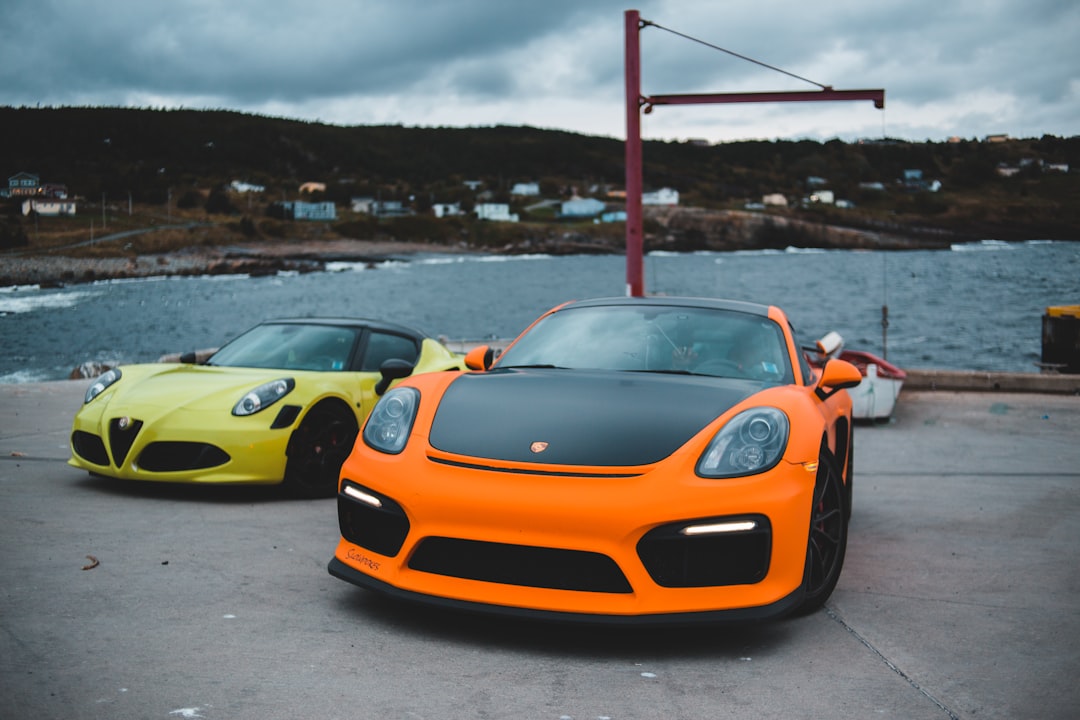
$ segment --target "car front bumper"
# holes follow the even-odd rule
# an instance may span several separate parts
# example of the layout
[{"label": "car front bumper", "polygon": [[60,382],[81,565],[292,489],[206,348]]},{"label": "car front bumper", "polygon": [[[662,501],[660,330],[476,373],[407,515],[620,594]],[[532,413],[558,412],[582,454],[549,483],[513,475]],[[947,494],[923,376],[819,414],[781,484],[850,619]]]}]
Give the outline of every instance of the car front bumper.
[{"label": "car front bumper", "polygon": [[501,613],[649,622],[682,615],[704,619],[773,617],[787,612],[801,599],[815,464],[783,462],[760,476],[710,480],[693,474],[693,457],[674,456],[657,465],[618,473],[599,468],[595,473],[484,466],[441,458],[379,455],[359,445],[342,470],[343,490],[338,497],[340,540],[329,572],[349,582],[396,596]]}]

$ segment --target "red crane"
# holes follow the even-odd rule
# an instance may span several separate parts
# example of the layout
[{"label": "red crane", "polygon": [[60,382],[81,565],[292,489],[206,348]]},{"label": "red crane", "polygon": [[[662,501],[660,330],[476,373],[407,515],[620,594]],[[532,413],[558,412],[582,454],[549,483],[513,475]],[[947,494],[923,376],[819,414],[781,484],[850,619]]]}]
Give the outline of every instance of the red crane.
[{"label": "red crane", "polygon": [[819,85],[820,90],[740,93],[652,95],[643,97],[640,88],[641,71],[640,58],[640,29],[654,23],[641,20],[638,10],[627,10],[625,14],[625,69],[627,137],[625,151],[626,173],[626,216],[627,295],[639,298],[644,295],[643,250],[642,171],[642,149],[640,115],[643,108],[647,114],[657,105],[714,104],[743,103],[871,100],[878,109],[884,108],[884,90],[835,90],[831,87]]}]

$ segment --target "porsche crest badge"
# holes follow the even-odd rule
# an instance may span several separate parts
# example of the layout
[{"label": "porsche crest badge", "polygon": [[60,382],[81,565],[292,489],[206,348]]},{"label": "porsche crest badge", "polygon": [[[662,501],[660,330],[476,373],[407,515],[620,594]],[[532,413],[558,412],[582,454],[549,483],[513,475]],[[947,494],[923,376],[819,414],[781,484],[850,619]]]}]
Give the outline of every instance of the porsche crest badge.
[{"label": "porsche crest badge", "polygon": [[545,451],[548,447],[549,443],[544,441],[536,441],[530,444],[530,450],[534,453],[540,453]]}]

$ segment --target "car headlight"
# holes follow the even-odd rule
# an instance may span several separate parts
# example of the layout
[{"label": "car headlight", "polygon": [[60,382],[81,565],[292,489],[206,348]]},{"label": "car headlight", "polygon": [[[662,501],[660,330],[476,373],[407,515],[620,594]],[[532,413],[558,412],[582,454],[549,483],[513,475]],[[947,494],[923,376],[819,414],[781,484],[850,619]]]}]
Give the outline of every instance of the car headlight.
[{"label": "car headlight", "polygon": [[84,404],[91,402],[93,400],[109,387],[121,379],[122,374],[119,368],[113,368],[99,376],[94,383],[90,385],[85,394],[84,399]]},{"label": "car headlight", "polygon": [[366,444],[374,449],[387,454],[398,454],[404,449],[415,418],[420,396],[419,391],[409,387],[400,387],[388,391],[378,402],[372,411],[364,428],[363,437]]},{"label": "car headlight", "polygon": [[264,409],[291,392],[295,385],[293,378],[282,378],[261,385],[245,394],[232,409],[232,414],[236,416],[246,416],[254,414]]},{"label": "car headlight", "polygon": [[774,466],[780,459],[785,451],[789,433],[789,419],[780,409],[769,407],[758,407],[741,412],[717,432],[698,462],[697,473],[705,477],[736,477],[762,472]]}]

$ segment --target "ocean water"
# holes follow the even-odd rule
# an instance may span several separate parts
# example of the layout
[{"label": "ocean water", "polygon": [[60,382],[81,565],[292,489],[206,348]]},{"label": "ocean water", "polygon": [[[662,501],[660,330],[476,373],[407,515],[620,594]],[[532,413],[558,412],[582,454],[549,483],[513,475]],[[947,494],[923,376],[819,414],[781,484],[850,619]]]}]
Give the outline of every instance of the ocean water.
[{"label": "ocean water", "polygon": [[[56,289],[0,288],[0,384],[64,379],[82,362],[124,363],[155,361],[165,353],[216,347],[263,319],[291,316],[359,316],[391,320],[455,340],[514,337],[544,310],[568,299],[626,295],[626,262],[622,256],[534,256],[420,255],[371,266],[360,263],[333,263],[326,272],[253,278],[241,275],[105,281]],[[841,333],[848,348],[871,351],[904,368],[1036,372],[1041,356],[1041,319],[1047,306],[1080,304],[1080,242],[1033,241],[1021,243],[986,241],[937,251],[882,252],[803,250],[673,254],[656,252],[645,258],[645,287],[648,294],[709,296],[776,304],[787,312],[805,344],[833,330]],[[888,332],[883,338],[882,307],[888,306]]]}]

